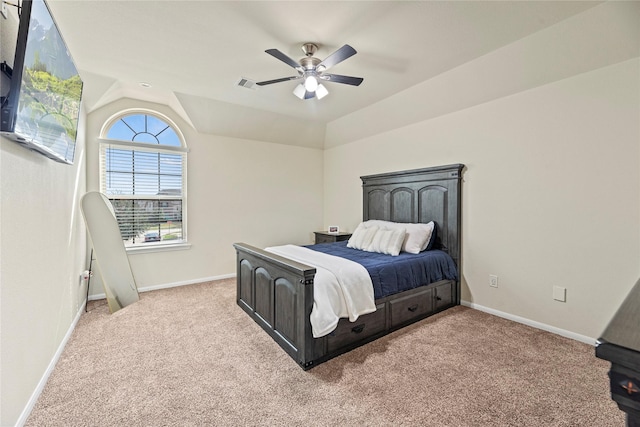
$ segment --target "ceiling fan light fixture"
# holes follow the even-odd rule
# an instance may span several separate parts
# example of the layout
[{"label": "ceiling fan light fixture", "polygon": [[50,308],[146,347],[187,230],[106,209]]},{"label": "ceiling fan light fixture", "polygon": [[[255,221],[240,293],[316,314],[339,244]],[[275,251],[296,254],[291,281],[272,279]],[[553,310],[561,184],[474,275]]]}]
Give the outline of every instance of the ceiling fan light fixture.
[{"label": "ceiling fan light fixture", "polygon": [[320,99],[324,98],[329,93],[325,86],[321,84],[319,84],[317,88],[315,93],[317,98]]},{"label": "ceiling fan light fixture", "polygon": [[297,84],[293,92],[294,95],[303,100],[306,92],[305,86],[302,84]]},{"label": "ceiling fan light fixture", "polygon": [[305,79],[304,85],[305,89],[309,92],[314,92],[317,90],[318,86],[318,81],[316,77],[312,75],[308,75]]},{"label": "ceiling fan light fixture", "polygon": [[347,59],[357,53],[355,49],[346,44],[331,54],[323,60],[321,60],[313,56],[317,49],[317,45],[313,43],[305,43],[302,48],[306,56],[298,61],[296,61],[277,49],[267,49],[265,52],[296,70],[297,75],[264,81],[254,83],[259,86],[262,86],[295,80],[301,81],[294,89],[293,94],[300,99],[324,98],[329,92],[320,81],[358,86],[363,82],[364,78],[334,74],[326,74],[325,71]]}]

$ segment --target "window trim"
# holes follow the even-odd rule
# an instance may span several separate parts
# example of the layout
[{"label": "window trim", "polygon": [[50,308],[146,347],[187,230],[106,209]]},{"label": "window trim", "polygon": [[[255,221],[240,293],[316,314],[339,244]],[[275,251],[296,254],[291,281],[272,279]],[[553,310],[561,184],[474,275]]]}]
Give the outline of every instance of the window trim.
[{"label": "window trim", "polygon": [[135,246],[125,247],[127,253],[133,255],[138,254],[169,251],[187,250],[191,248],[191,243],[185,240],[184,242],[172,244],[173,243],[163,244],[151,244],[147,246]]},{"label": "window trim", "polygon": [[[104,149],[109,146],[148,152],[171,152],[183,155],[182,184],[183,191],[181,196],[182,204],[182,228],[183,238],[180,242],[172,243],[158,243],[152,242],[147,245],[125,246],[126,253],[135,254],[182,250],[191,249],[191,244],[188,239],[187,202],[187,157],[190,150],[186,145],[184,136],[173,120],[161,113],[151,110],[139,108],[122,110],[108,118],[103,125],[98,138],[99,184],[101,193],[104,189],[105,174],[103,168]],[[181,146],[144,143],[106,138],[107,133],[117,121],[125,117],[136,114],[149,115],[166,122],[178,136]],[[139,199],[140,197],[130,196],[120,196],[121,199]],[[163,199],[159,196],[158,200]],[[106,198],[110,196],[105,194]]]}]

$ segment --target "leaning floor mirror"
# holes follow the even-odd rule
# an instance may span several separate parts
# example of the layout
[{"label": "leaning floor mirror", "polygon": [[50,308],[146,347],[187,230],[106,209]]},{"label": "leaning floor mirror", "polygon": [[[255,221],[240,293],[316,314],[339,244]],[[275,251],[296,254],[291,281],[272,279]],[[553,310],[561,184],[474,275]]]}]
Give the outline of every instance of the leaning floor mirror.
[{"label": "leaning floor mirror", "polygon": [[113,313],[139,300],[139,296],[135,280],[129,262],[114,211],[109,200],[101,192],[89,192],[82,197],[81,204],[81,209],[89,235],[93,245],[93,253],[98,264],[103,285],[110,311]]}]

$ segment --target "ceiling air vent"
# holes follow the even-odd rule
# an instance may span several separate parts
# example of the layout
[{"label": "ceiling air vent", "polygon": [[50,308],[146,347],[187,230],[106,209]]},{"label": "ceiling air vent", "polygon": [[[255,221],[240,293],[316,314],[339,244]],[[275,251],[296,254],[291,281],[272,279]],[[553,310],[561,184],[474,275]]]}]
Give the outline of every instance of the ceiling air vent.
[{"label": "ceiling air vent", "polygon": [[256,82],[250,80],[245,78],[239,78],[241,79],[237,82],[237,86],[255,90],[256,88]]}]

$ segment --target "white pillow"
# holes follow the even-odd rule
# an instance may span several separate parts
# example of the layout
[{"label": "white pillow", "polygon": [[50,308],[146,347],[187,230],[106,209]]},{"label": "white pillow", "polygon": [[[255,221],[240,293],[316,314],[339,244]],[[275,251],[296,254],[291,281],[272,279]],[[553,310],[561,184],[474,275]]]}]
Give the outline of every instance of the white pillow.
[{"label": "white pillow", "polygon": [[420,224],[402,224],[406,229],[406,236],[402,247],[402,251],[414,254],[417,254],[426,249],[434,229],[434,223],[432,221],[426,224],[418,223]]},{"label": "white pillow", "polygon": [[430,241],[435,225],[433,221],[425,224],[423,223],[397,223],[389,221],[379,220],[370,220],[363,223],[366,226],[377,226],[388,229],[404,229],[406,233],[404,241],[401,250],[408,253],[417,254],[426,249]]},{"label": "white pillow", "polygon": [[373,226],[369,224],[361,223],[354,231],[347,244],[347,247],[361,250],[365,250],[369,247],[378,228],[377,226]]},{"label": "white pillow", "polygon": [[383,228],[378,228],[371,243],[365,251],[372,252],[376,252],[395,256],[399,255],[406,234],[404,228],[393,228],[389,229]]}]

